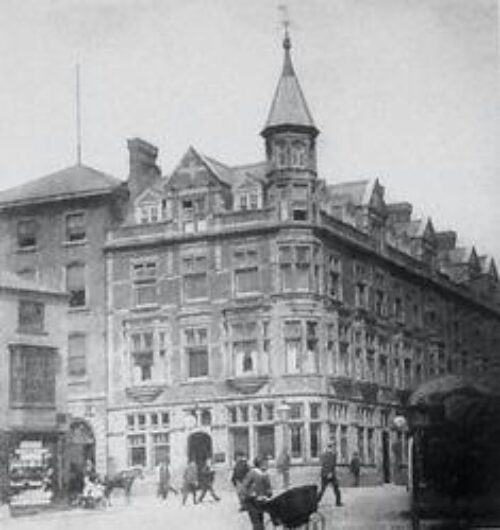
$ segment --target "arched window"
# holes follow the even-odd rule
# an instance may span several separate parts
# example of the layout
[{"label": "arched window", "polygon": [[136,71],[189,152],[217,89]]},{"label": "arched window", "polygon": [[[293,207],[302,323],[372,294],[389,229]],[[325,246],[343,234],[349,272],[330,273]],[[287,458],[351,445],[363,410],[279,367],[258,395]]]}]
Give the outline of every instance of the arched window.
[{"label": "arched window", "polygon": [[306,167],[306,147],[304,143],[300,142],[294,142],[292,146],[291,155],[291,165],[294,167]]},{"label": "arched window", "polygon": [[287,166],[288,159],[287,154],[287,146],[285,142],[281,141],[275,143],[274,150],[274,158],[276,166],[280,168]]}]

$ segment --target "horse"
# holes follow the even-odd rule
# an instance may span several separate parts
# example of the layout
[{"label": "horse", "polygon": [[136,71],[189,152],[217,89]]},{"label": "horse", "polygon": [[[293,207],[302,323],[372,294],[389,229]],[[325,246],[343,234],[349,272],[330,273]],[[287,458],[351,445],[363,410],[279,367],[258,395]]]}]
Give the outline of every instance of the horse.
[{"label": "horse", "polygon": [[104,479],[104,496],[108,504],[111,505],[110,497],[113,490],[117,488],[123,489],[126,501],[128,504],[130,501],[130,495],[132,486],[136,478],[144,479],[143,471],[141,467],[133,467],[119,472],[111,476],[106,476]]}]

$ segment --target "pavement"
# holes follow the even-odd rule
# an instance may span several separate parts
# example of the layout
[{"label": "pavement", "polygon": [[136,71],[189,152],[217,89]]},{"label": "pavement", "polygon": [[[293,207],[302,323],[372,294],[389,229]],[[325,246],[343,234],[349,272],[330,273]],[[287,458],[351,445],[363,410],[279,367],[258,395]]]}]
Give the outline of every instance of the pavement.
[{"label": "pavement", "polygon": [[[112,497],[112,506],[98,509],[85,509],[77,508],[61,511],[46,511],[36,514],[0,519],[0,529],[8,530],[157,530],[250,530],[251,526],[247,514],[239,511],[236,497],[233,491],[220,491],[221,502],[206,500],[201,504],[194,505],[188,500],[186,506],[182,506],[180,496],[171,495],[165,502],[150,496],[134,496],[128,506],[119,492]],[[324,515],[326,522],[326,530],[409,530],[411,527],[408,515],[408,495],[404,487],[389,485],[372,487],[344,488],[342,492],[344,506],[338,508],[334,504],[334,496],[331,488],[326,491],[318,510]]]}]

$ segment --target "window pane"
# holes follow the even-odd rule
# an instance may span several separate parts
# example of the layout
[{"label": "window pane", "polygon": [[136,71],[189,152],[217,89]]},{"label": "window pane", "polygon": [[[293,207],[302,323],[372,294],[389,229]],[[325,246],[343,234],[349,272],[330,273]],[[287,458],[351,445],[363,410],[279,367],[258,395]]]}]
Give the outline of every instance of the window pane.
[{"label": "window pane", "polygon": [[311,458],[315,458],[319,457],[320,451],[321,428],[321,424],[317,423],[310,423],[310,454]]},{"label": "window pane", "polygon": [[18,322],[20,330],[31,332],[41,332],[44,328],[44,305],[43,303],[26,300],[20,300],[18,308]]},{"label": "window pane", "polygon": [[79,307],[84,306],[86,302],[85,297],[85,270],[84,265],[78,264],[68,265],[66,272],[66,284],[70,297],[69,303],[70,307]]},{"label": "window pane", "polygon": [[256,268],[237,270],[235,273],[236,293],[248,293],[255,292],[259,291],[259,285],[258,268],[254,267]]},{"label": "window pane", "polygon": [[85,239],[86,235],[85,228],[85,217],[83,213],[77,213],[73,214],[68,214],[66,217],[66,241],[77,241]]},{"label": "window pane", "polygon": [[70,335],[68,342],[68,372],[70,375],[79,376],[85,375],[86,371],[86,343],[84,335]]},{"label": "window pane", "polygon": [[208,350],[199,348],[201,349],[191,349],[188,354],[189,358],[189,377],[203,377],[208,376]]},{"label": "window pane", "polygon": [[37,242],[37,233],[35,220],[31,219],[29,220],[25,220],[19,221],[17,226],[18,246],[22,248],[36,246]]},{"label": "window pane", "polygon": [[303,425],[293,424],[290,427],[291,451],[292,458],[302,458],[302,433]]},{"label": "window pane", "polygon": [[184,295],[187,300],[191,299],[206,298],[208,295],[207,273],[198,273],[184,276]]},{"label": "window pane", "polygon": [[259,456],[266,457],[270,459],[274,459],[275,455],[274,430],[274,426],[258,426],[257,429],[257,455]]}]

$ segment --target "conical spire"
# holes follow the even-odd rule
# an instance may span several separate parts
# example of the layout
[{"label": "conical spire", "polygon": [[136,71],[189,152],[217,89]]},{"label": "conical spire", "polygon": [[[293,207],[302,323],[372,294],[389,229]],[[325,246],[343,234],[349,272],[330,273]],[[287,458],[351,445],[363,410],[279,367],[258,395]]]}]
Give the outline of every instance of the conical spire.
[{"label": "conical spire", "polygon": [[287,125],[311,128],[317,131],[293,67],[291,56],[291,40],[287,28],[285,28],[285,34],[283,42],[284,54],[283,70],[275,92],[273,100],[263,133],[264,134],[270,128]]}]

